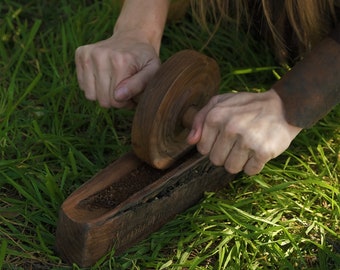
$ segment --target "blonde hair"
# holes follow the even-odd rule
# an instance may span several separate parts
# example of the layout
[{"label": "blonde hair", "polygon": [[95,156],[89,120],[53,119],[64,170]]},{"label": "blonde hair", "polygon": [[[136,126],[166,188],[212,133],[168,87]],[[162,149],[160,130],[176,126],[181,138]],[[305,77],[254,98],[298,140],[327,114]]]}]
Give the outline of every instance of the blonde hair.
[{"label": "blonde hair", "polygon": [[270,42],[279,61],[285,62],[295,54],[295,56],[301,56],[308,51],[319,41],[329,33],[330,29],[337,23],[336,12],[336,0],[191,0],[191,4],[193,15],[203,27],[207,28],[208,22],[219,25],[222,20],[227,22],[234,21],[239,25],[244,22],[250,27],[255,19],[260,33],[264,35]]}]

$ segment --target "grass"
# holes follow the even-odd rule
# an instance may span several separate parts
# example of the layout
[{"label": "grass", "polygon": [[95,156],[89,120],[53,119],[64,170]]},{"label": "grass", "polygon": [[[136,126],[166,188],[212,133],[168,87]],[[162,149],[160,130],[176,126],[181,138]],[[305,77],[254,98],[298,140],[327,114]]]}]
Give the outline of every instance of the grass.
[{"label": "grass", "polygon": [[[73,57],[75,49],[81,45],[101,40],[111,35],[118,8],[109,1],[35,1],[5,0],[0,3],[0,196],[0,269],[81,269],[76,265],[68,266],[63,263],[54,251],[55,232],[59,206],[68,195],[97,172],[130,149],[130,131],[133,112],[125,110],[106,110],[85,99],[77,84]],[[261,174],[251,177],[241,174],[227,187],[216,193],[207,193],[204,200],[119,257],[105,257],[91,269],[340,269],[340,187],[339,183],[340,167],[340,107],[338,106],[311,129],[305,130],[299,135],[287,151],[267,164]],[[219,30],[208,44],[209,36],[190,22],[168,24],[160,56],[165,59],[178,50],[189,48],[199,50],[216,58],[220,64],[222,76],[221,91],[263,91],[285,71],[277,65],[265,44],[254,40],[241,32]]]}]

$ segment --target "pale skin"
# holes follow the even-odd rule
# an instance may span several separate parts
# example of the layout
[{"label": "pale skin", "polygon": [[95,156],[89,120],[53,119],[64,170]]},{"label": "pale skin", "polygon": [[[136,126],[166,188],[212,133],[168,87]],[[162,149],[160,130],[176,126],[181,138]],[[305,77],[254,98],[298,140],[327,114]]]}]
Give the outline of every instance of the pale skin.
[{"label": "pale skin", "polygon": [[[146,84],[160,66],[159,51],[169,4],[169,0],[126,0],[116,24],[113,35],[109,39],[93,44],[82,46],[77,49],[75,58],[79,85],[89,100],[97,100],[102,107],[129,108],[133,107],[134,103],[131,99],[143,91]],[[267,162],[276,157],[286,150],[292,141],[302,129],[291,125],[285,120],[282,101],[273,88],[263,93],[231,93],[214,96],[210,101],[196,116],[190,133],[187,139],[188,143],[196,145],[199,152],[203,155],[208,155],[212,163],[218,166],[224,166],[229,173],[237,173],[243,171],[250,176],[259,173]]]}]

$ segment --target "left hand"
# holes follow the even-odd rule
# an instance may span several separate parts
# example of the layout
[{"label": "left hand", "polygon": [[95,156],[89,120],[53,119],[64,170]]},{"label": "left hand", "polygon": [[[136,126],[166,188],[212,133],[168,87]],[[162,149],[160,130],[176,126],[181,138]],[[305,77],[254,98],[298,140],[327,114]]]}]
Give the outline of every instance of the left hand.
[{"label": "left hand", "polygon": [[197,144],[198,151],[203,155],[208,155],[212,163],[217,166],[224,166],[227,171],[231,173],[237,173],[243,170],[246,174],[251,175],[259,173],[267,162],[271,159],[275,158],[287,149],[291,142],[302,129],[291,125],[285,120],[283,104],[280,98],[273,88],[265,93],[230,93],[218,95],[212,98],[208,104],[195,116],[191,131],[187,139],[188,143],[193,144]]}]

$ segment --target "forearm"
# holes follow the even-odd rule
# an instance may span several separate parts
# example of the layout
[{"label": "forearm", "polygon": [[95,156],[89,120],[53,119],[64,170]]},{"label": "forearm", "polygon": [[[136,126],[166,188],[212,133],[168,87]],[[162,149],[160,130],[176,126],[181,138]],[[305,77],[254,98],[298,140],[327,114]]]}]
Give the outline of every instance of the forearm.
[{"label": "forearm", "polygon": [[310,127],[329,112],[332,108],[340,102],[340,27],[337,27],[334,31],[317,46],[303,60],[298,63],[272,87],[278,94],[282,100],[284,105],[286,119],[289,124],[304,128]]},{"label": "forearm", "polygon": [[161,41],[169,7],[170,0],[125,0],[120,14],[117,20],[116,24],[114,28],[114,34],[128,34],[130,33],[132,37],[138,39],[142,42],[145,42],[150,44],[154,47],[157,52],[159,52]]}]

